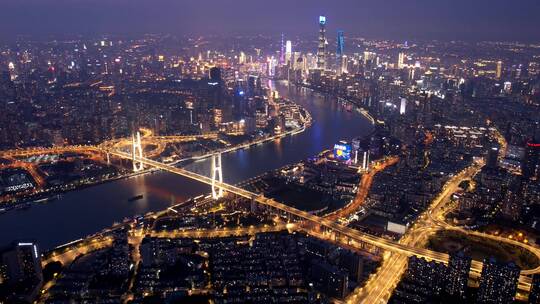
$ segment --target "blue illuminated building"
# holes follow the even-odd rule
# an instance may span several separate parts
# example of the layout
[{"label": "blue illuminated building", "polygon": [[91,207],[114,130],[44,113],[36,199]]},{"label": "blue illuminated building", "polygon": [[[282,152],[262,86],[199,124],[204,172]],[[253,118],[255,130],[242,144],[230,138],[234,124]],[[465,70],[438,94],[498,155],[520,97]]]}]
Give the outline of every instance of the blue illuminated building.
[{"label": "blue illuminated building", "polygon": [[339,58],[343,56],[344,54],[344,33],[342,30],[338,30],[337,35],[337,45],[336,56]]}]

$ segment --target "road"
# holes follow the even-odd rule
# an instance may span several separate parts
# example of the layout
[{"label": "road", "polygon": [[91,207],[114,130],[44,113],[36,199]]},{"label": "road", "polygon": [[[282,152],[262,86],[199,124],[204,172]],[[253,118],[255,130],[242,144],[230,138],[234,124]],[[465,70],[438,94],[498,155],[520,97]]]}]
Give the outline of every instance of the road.
[{"label": "road", "polygon": [[[386,303],[392,294],[393,290],[400,280],[407,267],[407,256],[396,254],[385,254],[383,262],[378,271],[365,285],[363,289],[356,293],[356,300],[367,303]],[[462,180],[472,177],[479,171],[481,167],[477,165],[473,165],[458,174],[452,178],[444,185],[443,190],[431,203],[427,210],[419,217],[414,226],[409,229],[399,242],[407,246],[420,247],[427,238],[428,234],[436,231],[431,227],[436,226],[429,215],[433,213],[434,210],[438,210],[457,189]]]},{"label": "road", "polygon": [[[353,242],[362,245],[362,249],[366,245],[393,252],[403,254],[409,256],[414,255],[435,261],[447,263],[449,258],[448,254],[444,253],[436,252],[423,248],[419,248],[409,245],[397,242],[381,237],[370,235],[309,213],[278,202],[274,200],[238,187],[215,180],[215,185],[227,192],[255,201],[260,205],[272,210],[286,217],[291,221],[301,221],[310,225],[300,225],[300,228],[308,233],[315,231],[317,232],[322,229],[327,231],[338,241],[342,241],[348,243]],[[208,177],[192,172],[145,158],[137,158],[137,160],[148,166],[160,169],[192,179],[212,186],[212,179]],[[478,166],[474,166],[461,172],[452,178],[437,197],[432,204],[436,206],[442,202],[444,198],[452,194],[466,174],[471,174],[475,172],[469,172],[475,170],[479,170]],[[428,217],[423,213],[420,221],[410,229],[410,233],[416,233],[417,227],[424,227],[423,221]],[[107,151],[116,156],[128,159],[132,157],[130,154],[116,151]],[[536,273],[540,273],[540,267],[530,271]]]},{"label": "road", "polygon": [[370,170],[363,174],[360,181],[357,193],[354,200],[349,204],[345,207],[328,214],[324,216],[324,218],[332,221],[343,220],[350,216],[359,210],[360,207],[364,204],[367,197],[370,189],[373,182],[373,179],[376,174],[397,163],[399,158],[394,156],[392,157],[388,157],[378,162],[375,162],[370,169]]},{"label": "road", "polygon": [[[536,247],[514,240],[452,226],[443,220],[445,215],[448,211],[447,207],[451,197],[458,189],[460,183],[465,180],[471,180],[480,170],[483,164],[473,164],[449,180],[445,185],[442,192],[434,199],[428,208],[419,218],[413,227],[407,231],[400,241],[401,244],[414,247],[423,247],[429,236],[440,230],[451,230],[458,231],[467,235],[482,237],[519,246],[533,253],[540,259],[540,249]],[[386,303],[392,294],[393,290],[398,283],[407,266],[407,256],[392,254],[386,256],[379,270],[373,279],[369,280],[362,290],[357,293],[351,299],[357,300],[363,303]],[[531,281],[528,275],[540,273],[540,265],[538,268],[522,270],[519,282],[519,290],[529,290]],[[473,260],[471,267],[472,274],[477,276],[481,273],[482,267],[482,262]],[[437,261],[447,263],[447,257],[446,261],[434,259]]]}]

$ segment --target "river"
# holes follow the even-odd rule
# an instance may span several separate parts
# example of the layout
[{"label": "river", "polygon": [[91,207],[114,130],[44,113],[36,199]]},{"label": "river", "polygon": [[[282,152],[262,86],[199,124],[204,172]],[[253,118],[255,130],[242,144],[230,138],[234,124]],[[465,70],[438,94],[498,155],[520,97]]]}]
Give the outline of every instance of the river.
[{"label": "river", "polygon": [[[211,191],[209,186],[166,172],[156,172],[102,184],[66,193],[60,199],[41,205],[33,205],[30,209],[11,211],[0,215],[0,245],[8,243],[16,239],[29,239],[37,241],[43,251],[79,238],[92,234],[126,218],[152,211],[162,210],[171,205],[171,201],[178,201]],[[236,183],[288,164],[294,163],[316,154],[325,149],[331,148],[337,141],[371,133],[372,127],[368,119],[355,111],[348,111],[334,99],[322,96],[308,89],[290,86],[285,82],[269,82],[270,86],[277,90],[281,96],[291,99],[307,109],[312,114],[313,124],[305,132],[276,141],[222,155],[222,161],[224,181],[230,183]],[[187,165],[187,169],[206,175],[210,175],[210,164],[207,159]],[[141,194],[145,197],[139,200],[128,202],[128,198]]]}]

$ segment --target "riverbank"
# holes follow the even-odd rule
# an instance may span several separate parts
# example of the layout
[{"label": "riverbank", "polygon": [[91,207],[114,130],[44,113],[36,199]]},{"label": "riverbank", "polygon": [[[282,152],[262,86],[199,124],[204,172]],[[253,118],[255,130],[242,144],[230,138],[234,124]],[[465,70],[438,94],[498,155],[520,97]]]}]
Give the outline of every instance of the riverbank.
[{"label": "riverbank", "polygon": [[[165,209],[171,206],[173,201],[180,201],[209,192],[210,186],[176,175],[161,171],[157,171],[153,174],[140,173],[130,178],[125,178],[66,193],[60,198],[49,204],[37,204],[23,212],[10,212],[0,216],[0,243],[8,243],[16,239],[35,239],[45,251],[57,246],[95,233],[109,227],[115,222],[121,222],[125,219]],[[366,136],[372,132],[373,127],[369,120],[356,111],[347,111],[346,107],[335,100],[328,100],[314,92],[281,82],[271,82],[272,89],[278,91],[279,95],[292,101],[301,106],[309,112],[312,118],[311,125],[300,133],[252,146],[248,149],[240,149],[222,155],[224,181],[230,184],[235,184],[289,164],[297,163],[318,153],[345,138],[353,138],[359,136]],[[189,164],[185,163],[179,164],[189,170],[207,176],[210,172],[210,159],[203,159]],[[144,198],[135,202],[128,202],[127,198],[142,194]]]},{"label": "riverbank", "polygon": [[331,93],[320,90],[314,87],[304,83],[297,83],[299,82],[293,84],[296,86],[306,88],[318,93],[326,96],[327,95],[331,96],[337,99],[339,103],[340,102],[343,102],[348,103],[354,106],[355,106],[359,113],[363,115],[365,117],[374,125],[376,122],[375,118],[374,118],[370,112],[363,107],[359,105],[356,101]]},{"label": "riverbank", "polygon": [[[49,189],[43,190],[37,195],[32,195],[27,198],[13,202],[0,203],[0,215],[12,211],[21,210],[25,210],[37,203],[41,204],[49,202],[58,195],[73,191],[80,190],[90,187],[131,177],[153,173],[160,170],[154,168],[150,168],[137,172],[121,173],[112,177],[100,178],[93,182],[79,181],[73,184],[61,189]],[[177,160],[168,164],[176,166],[186,165],[194,161],[203,160],[210,157],[215,154],[224,154],[251,148],[255,146],[264,144],[301,133],[311,126],[312,122],[311,114],[307,110],[291,101],[287,99],[287,103],[298,106],[303,115],[302,123],[298,127],[282,133],[272,135],[253,141],[211,151],[202,155],[188,157]]]}]

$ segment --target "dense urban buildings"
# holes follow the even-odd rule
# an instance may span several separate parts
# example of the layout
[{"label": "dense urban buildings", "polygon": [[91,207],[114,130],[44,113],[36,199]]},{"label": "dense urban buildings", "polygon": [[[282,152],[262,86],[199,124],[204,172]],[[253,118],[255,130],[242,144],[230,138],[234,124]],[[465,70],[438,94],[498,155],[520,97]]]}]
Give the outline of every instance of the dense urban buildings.
[{"label": "dense urban buildings", "polygon": [[[323,13],[310,17],[310,35],[296,35],[291,32],[246,35],[98,34],[0,40],[0,228],[4,245],[0,247],[0,303],[539,303],[540,245],[540,43],[446,39],[372,39],[353,33],[345,20]],[[80,221],[81,231],[62,222],[71,220]],[[92,208],[82,207],[86,199]]]}]

